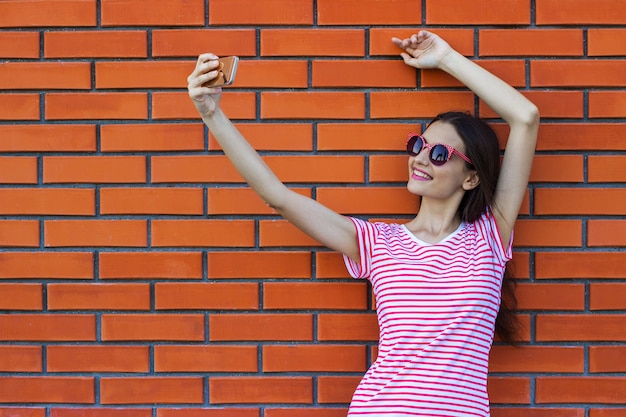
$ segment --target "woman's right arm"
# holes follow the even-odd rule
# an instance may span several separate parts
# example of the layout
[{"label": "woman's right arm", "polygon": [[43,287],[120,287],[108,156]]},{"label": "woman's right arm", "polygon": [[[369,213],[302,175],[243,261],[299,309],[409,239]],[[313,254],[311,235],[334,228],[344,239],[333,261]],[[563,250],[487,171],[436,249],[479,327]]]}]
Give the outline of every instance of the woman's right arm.
[{"label": "woman's right arm", "polygon": [[302,231],[327,247],[342,253],[359,262],[359,256],[355,227],[350,219],[333,211],[314,200],[289,190],[275,175],[222,111],[219,105],[221,89],[201,86],[217,76],[218,57],[212,54],[202,54],[198,59],[196,67],[188,79],[188,89],[189,95],[204,121],[238,172],[266,203]]}]

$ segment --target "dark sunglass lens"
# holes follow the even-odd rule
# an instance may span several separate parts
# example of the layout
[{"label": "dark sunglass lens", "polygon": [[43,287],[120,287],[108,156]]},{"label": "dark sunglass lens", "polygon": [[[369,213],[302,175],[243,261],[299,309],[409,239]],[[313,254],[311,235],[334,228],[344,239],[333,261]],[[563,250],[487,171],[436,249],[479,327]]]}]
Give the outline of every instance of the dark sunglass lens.
[{"label": "dark sunglass lens", "polygon": [[430,155],[430,159],[432,164],[438,166],[442,165],[449,160],[449,154],[447,148],[442,145],[435,145],[431,150]]},{"label": "dark sunglass lens", "polygon": [[416,156],[422,150],[423,146],[423,142],[421,138],[422,137],[415,135],[417,136],[412,136],[407,143],[407,151],[409,155]]}]

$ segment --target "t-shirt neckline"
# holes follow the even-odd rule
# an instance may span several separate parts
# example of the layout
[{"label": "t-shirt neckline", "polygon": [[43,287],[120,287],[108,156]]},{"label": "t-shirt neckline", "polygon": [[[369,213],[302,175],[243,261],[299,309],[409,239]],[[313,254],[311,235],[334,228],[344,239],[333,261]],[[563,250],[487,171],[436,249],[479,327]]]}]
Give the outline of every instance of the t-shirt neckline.
[{"label": "t-shirt neckline", "polygon": [[462,221],[457,228],[457,229],[445,237],[441,240],[435,243],[430,243],[422,240],[418,238],[415,234],[411,232],[405,224],[401,225],[403,229],[410,237],[414,241],[423,246],[432,246],[441,244],[449,240],[455,236],[465,227],[466,223]]}]

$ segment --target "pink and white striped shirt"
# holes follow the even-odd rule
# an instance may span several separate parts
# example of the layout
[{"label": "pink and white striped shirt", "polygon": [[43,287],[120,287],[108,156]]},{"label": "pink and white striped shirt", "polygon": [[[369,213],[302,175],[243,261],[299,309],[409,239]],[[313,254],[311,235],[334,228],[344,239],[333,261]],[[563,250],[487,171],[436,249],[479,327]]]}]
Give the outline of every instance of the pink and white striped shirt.
[{"label": "pink and white striped shirt", "polygon": [[439,243],[429,244],[418,239],[404,225],[367,222],[351,218],[356,227],[360,254],[360,265],[344,257],[349,273],[355,278],[367,278],[371,283],[375,296],[380,335],[378,356],[356,389],[348,413],[349,417],[372,416],[479,416],[490,416],[489,402],[486,388],[489,352],[493,341],[495,321],[500,303],[500,290],[506,262],[511,258],[511,245],[503,247],[494,218],[488,210],[475,222],[461,224],[457,230]]}]

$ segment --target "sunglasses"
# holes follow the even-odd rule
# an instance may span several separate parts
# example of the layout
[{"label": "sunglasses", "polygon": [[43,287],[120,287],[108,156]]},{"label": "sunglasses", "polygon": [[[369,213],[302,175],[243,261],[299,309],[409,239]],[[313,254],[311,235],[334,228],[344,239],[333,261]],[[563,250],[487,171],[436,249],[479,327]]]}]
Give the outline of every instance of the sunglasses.
[{"label": "sunglasses", "polygon": [[456,154],[469,164],[473,164],[469,157],[468,157],[451,146],[444,144],[436,143],[438,144],[428,144],[421,135],[414,133],[409,133],[409,135],[406,147],[407,153],[411,156],[417,156],[423,149],[427,149],[429,158],[431,163],[436,166],[443,166],[452,156],[452,154]]}]

